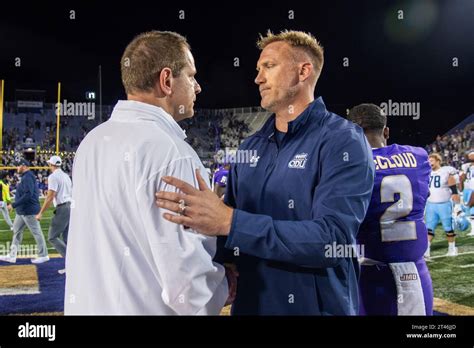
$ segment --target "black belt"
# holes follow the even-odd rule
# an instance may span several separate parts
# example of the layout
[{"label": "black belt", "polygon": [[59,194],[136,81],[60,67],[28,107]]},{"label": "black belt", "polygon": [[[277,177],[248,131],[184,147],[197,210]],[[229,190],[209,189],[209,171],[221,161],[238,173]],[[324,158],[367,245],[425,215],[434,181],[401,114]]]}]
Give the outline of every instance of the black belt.
[{"label": "black belt", "polygon": [[71,203],[69,200],[68,202],[62,203],[57,205],[56,207],[58,207],[62,206],[66,204],[70,204]]}]

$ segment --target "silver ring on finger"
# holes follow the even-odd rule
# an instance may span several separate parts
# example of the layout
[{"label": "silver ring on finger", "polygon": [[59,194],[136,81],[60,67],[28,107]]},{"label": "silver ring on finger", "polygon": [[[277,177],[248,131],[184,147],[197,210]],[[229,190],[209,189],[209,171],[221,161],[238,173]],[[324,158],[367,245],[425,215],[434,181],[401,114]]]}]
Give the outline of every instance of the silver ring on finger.
[{"label": "silver ring on finger", "polygon": [[180,199],[178,202],[180,211],[180,215],[185,215],[185,211],[187,206],[186,205],[184,199]]}]

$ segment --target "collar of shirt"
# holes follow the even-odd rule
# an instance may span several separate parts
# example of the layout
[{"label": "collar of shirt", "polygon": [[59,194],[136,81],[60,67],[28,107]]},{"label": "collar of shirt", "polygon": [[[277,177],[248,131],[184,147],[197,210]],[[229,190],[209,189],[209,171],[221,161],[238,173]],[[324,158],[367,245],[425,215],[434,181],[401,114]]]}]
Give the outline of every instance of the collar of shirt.
[{"label": "collar of shirt", "polygon": [[[293,134],[295,133],[303,126],[308,122],[312,122],[318,119],[327,112],[325,105],[321,96],[308,105],[308,106],[297,118],[292,121],[288,123],[288,133]],[[275,114],[272,114],[261,129],[255,134],[258,136],[270,138],[274,135],[275,127]]]},{"label": "collar of shirt", "polygon": [[183,140],[187,137],[185,132],[178,124],[171,115],[166,112],[163,108],[137,101],[127,100],[119,100],[113,110],[111,117],[112,120],[120,122],[147,121],[153,121],[164,125],[174,134]]}]

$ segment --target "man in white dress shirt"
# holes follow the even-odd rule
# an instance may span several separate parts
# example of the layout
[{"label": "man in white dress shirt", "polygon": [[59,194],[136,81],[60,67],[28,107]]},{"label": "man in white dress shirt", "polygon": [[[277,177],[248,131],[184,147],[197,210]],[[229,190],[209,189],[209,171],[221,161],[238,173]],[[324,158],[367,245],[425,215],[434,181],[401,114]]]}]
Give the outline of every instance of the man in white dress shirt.
[{"label": "man in white dress shirt", "polygon": [[61,170],[62,161],[60,157],[54,154],[47,162],[52,173],[48,178],[48,193],[46,198],[40,211],[35,218],[40,221],[44,212],[53,204],[55,208],[54,215],[51,221],[48,234],[48,240],[63,257],[65,257],[70,215],[70,209],[72,185],[71,179],[66,173]]},{"label": "man in white dress shirt", "polygon": [[176,33],[152,31],[138,36],[128,45],[121,59],[122,80],[128,100],[118,102],[109,120],[92,130],[81,143],[76,153],[73,170],[73,195],[66,264],[67,274],[65,300],[65,315],[170,315],[219,314],[226,301],[231,301],[235,286],[229,290],[224,267],[212,261],[216,250],[216,239],[204,236],[184,227],[164,220],[163,211],[154,204],[155,192],[162,190],[175,191],[174,187],[162,182],[162,176],[176,176],[199,187],[194,173],[197,168],[205,177],[205,170],[195,151],[184,141],[186,134],[176,122],[193,116],[195,97],[202,90],[195,79],[196,70],[193,57],[185,38]]}]

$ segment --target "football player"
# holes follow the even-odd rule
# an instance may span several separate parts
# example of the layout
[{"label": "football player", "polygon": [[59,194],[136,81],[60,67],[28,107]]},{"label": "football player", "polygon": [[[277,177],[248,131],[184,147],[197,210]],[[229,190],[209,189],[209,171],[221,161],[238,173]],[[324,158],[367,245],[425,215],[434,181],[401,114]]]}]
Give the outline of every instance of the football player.
[{"label": "football player", "polygon": [[213,179],[214,188],[214,192],[219,196],[217,197],[222,197],[225,193],[226,188],[227,184],[227,179],[229,174],[230,164],[226,164],[223,166],[219,166],[219,168],[215,171]]},{"label": "football player", "polygon": [[372,148],[376,172],[371,201],[365,218],[359,230],[357,241],[363,253],[360,260],[361,270],[359,283],[360,305],[360,315],[432,315],[433,295],[431,278],[423,255],[427,246],[427,229],[422,217],[429,192],[430,167],[427,152],[423,148],[396,144],[386,145],[389,134],[386,116],[381,108],[373,104],[360,104],[349,111],[348,118],[363,128],[366,136]]},{"label": "football player", "polygon": [[446,234],[448,242],[448,252],[446,256],[457,256],[457,249],[455,246],[455,232],[453,228],[453,202],[459,204],[460,200],[456,184],[456,177],[457,173],[456,169],[450,166],[441,166],[442,158],[438,153],[433,153],[429,155],[429,160],[432,170],[430,177],[430,195],[427,202],[425,215],[428,232],[429,244],[425,254],[425,258],[429,259],[430,255],[430,248],[431,242],[434,237],[436,227],[440,220]]},{"label": "football player", "polygon": [[474,190],[474,150],[468,154],[468,162],[462,165],[461,172],[461,187],[463,194],[463,200],[465,207],[466,215],[470,218],[471,231],[466,236],[474,236],[474,196],[472,193]]}]

